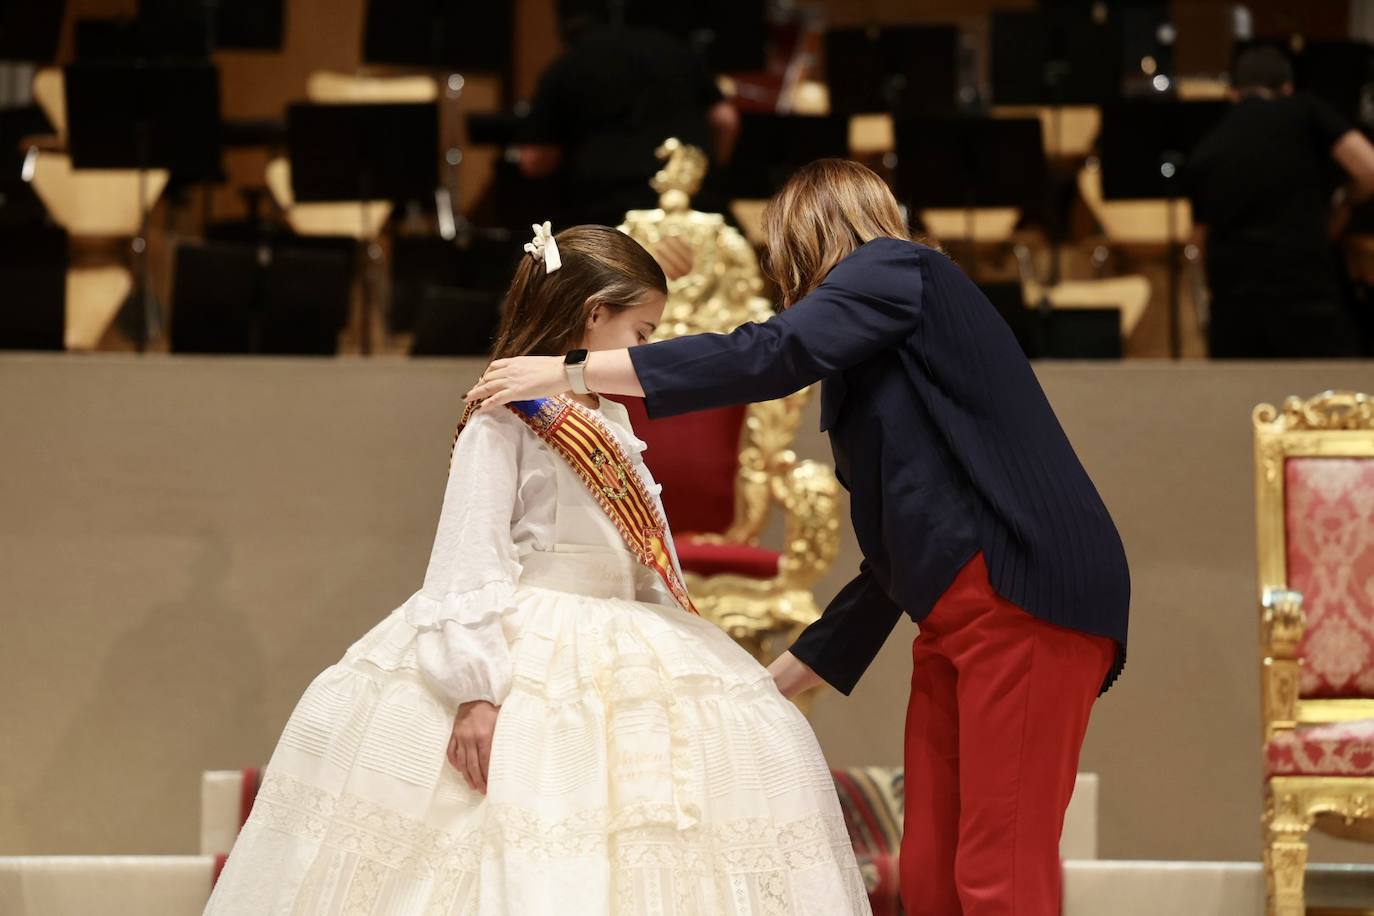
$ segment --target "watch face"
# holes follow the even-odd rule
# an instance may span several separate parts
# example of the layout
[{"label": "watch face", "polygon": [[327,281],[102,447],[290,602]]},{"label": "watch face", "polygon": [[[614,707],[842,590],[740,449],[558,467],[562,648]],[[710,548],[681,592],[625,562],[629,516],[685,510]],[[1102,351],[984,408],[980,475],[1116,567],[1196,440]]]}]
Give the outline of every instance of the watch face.
[{"label": "watch face", "polygon": [[565,364],[570,365],[577,365],[583,363],[587,358],[589,352],[585,349],[577,349],[568,353],[565,358]]}]

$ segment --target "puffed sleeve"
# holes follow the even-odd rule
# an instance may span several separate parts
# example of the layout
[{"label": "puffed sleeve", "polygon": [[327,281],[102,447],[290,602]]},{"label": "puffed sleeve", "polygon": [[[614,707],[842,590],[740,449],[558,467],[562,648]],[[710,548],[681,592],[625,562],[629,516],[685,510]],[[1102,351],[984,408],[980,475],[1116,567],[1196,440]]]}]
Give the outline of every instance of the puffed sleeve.
[{"label": "puffed sleeve", "polygon": [[417,628],[416,654],[418,665],[433,686],[455,705],[474,700],[486,700],[500,706],[509,691],[511,678],[508,647],[502,628],[502,615],[514,609],[514,592],[521,570],[511,531],[518,487],[520,450],[527,433],[516,417],[503,412],[475,414],[456,442],[434,545],[423,586],[405,605],[406,621]]}]

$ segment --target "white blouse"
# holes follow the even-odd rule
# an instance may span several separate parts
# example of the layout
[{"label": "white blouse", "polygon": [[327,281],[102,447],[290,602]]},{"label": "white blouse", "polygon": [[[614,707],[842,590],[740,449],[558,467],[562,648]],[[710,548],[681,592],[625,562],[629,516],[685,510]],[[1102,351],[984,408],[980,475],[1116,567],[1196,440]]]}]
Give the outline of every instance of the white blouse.
[{"label": "white blouse", "polygon": [[[431,682],[455,705],[481,698],[500,706],[510,689],[511,673],[502,617],[516,609],[516,594],[525,558],[534,552],[574,546],[617,549],[633,567],[636,600],[672,606],[675,602],[659,577],[635,561],[617,530],[571,468],[511,411],[503,409],[475,414],[456,442],[439,523],[423,586],[402,607],[407,622],[416,628],[416,662]],[[600,409],[587,411],[600,418],[616,438],[662,514],[661,486],[654,482],[641,458],[646,445],[634,436],[624,406],[602,398]],[[675,566],[678,560],[669,534],[669,549]]]}]

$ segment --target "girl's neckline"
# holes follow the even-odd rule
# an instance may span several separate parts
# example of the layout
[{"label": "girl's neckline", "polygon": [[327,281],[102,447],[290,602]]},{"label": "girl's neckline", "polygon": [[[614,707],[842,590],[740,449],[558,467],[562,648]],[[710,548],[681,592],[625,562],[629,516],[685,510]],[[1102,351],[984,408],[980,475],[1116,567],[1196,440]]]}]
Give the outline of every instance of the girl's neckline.
[{"label": "girl's neckline", "polygon": [[592,393],[596,400],[595,405],[590,405],[569,394],[562,394],[559,397],[587,410],[600,413],[606,400],[598,394]]}]

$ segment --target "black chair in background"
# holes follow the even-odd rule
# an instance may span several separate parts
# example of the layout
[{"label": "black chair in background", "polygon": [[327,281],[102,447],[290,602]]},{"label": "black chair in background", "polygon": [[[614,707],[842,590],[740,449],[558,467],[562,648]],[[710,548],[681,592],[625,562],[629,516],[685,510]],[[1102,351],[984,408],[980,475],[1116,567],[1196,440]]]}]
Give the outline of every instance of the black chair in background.
[{"label": "black chair in background", "polygon": [[38,225],[0,226],[0,322],[0,349],[21,350],[63,350],[65,346],[66,275],[68,266],[67,234],[60,228]]},{"label": "black chair in background", "polygon": [[989,283],[980,287],[1008,324],[1028,359],[1060,359],[1065,360],[1118,359],[1122,357],[1120,310],[1114,307],[1058,309],[1038,309],[1026,307],[1021,283]]},{"label": "black chair in background", "polygon": [[334,246],[305,245],[293,238],[290,243],[264,244],[221,242],[182,245],[177,252],[173,292],[172,350],[179,353],[332,355],[337,352],[339,332],[346,320],[350,301],[351,277],[349,252]]},{"label": "black chair in background", "polygon": [[505,231],[484,229],[454,243],[435,238],[397,238],[393,250],[393,284],[388,326],[393,333],[411,331],[416,334],[410,354],[420,356],[459,355],[484,355],[489,351],[499,317],[500,305],[519,259],[525,256],[517,236]]},{"label": "black chair in background", "polygon": [[410,355],[418,357],[459,356],[485,356],[490,352],[498,324],[501,295],[489,291],[432,286],[425,291],[416,321]]}]

